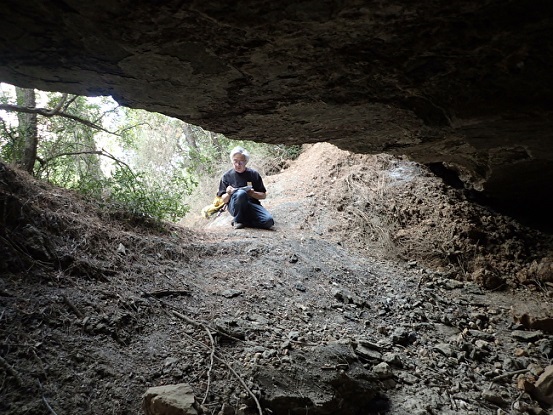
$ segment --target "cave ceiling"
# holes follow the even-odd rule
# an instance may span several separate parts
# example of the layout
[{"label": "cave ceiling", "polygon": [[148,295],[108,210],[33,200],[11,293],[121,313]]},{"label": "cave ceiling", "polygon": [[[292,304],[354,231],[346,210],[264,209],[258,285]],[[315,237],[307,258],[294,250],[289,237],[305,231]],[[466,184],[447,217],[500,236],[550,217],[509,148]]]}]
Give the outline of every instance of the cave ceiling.
[{"label": "cave ceiling", "polygon": [[4,0],[0,6],[0,80],[19,86],[87,95],[111,95],[122,105],[156,111],[234,138],[274,143],[296,144],[326,141],[353,152],[403,154],[419,162],[441,166],[458,175],[466,186],[513,207],[538,203],[541,209],[553,209],[553,41],[553,1],[475,0],[343,1],[158,1]]}]

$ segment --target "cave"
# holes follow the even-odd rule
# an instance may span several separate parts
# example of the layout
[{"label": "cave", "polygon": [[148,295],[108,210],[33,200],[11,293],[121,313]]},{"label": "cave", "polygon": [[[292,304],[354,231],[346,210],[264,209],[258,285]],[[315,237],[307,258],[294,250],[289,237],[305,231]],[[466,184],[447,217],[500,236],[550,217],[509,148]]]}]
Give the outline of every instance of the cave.
[{"label": "cave", "polygon": [[228,2],[210,0],[153,2],[120,0],[86,2],[59,0],[53,2],[4,0],[0,17],[0,80],[14,85],[90,96],[110,95],[122,105],[159,112],[231,137],[270,143],[296,144],[326,141],[353,152],[401,154],[439,169],[455,182],[495,208],[541,229],[552,231],[553,132],[553,43],[553,3],[543,0],[533,2],[481,0],[458,2],[441,0],[397,2],[389,1],[254,1]]}]

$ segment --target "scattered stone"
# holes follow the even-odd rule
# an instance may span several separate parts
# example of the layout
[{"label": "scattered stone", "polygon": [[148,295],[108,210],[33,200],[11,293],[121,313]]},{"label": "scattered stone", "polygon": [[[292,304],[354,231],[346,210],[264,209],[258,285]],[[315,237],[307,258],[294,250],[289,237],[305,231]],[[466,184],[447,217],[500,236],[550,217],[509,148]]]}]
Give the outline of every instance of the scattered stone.
[{"label": "scattered stone", "polygon": [[535,384],[535,388],[532,392],[532,396],[537,400],[548,404],[553,406],[553,365],[549,365],[544,371],[538,379]]},{"label": "scattered stone", "polygon": [[522,376],[517,379],[517,388],[522,391],[529,393],[530,392],[535,388],[534,383],[532,380],[524,376]]},{"label": "scattered stone", "polygon": [[461,331],[457,328],[449,325],[438,323],[437,323],[433,325],[433,326],[436,331],[439,335],[442,338],[446,340],[455,340]]},{"label": "scattered stone", "polygon": [[212,321],[216,330],[229,336],[241,339],[245,339],[246,330],[252,325],[247,322],[242,320],[229,318],[218,318]]},{"label": "scattered stone", "polygon": [[433,347],[433,350],[437,351],[447,357],[449,357],[453,355],[452,350],[450,345],[445,343],[439,343]]},{"label": "scattered stone", "polygon": [[[359,413],[359,408],[369,408],[385,412],[389,406],[387,398],[382,395],[382,386],[380,381],[368,379],[366,370],[353,352],[351,345],[344,342],[334,342],[326,345],[307,349],[291,350],[290,355],[289,370],[276,370],[269,366],[257,366],[253,380],[263,392],[260,398],[261,406],[276,414],[302,414],[307,413],[316,415],[329,414],[354,415]],[[302,373],[299,377],[293,374]],[[335,370],[327,370],[334,366]]]},{"label": "scattered stone", "polygon": [[383,347],[381,344],[378,344],[368,340],[364,338],[357,338],[357,343],[362,346],[375,350],[380,351],[382,351]]},{"label": "scattered stone", "polygon": [[490,342],[492,342],[495,340],[495,336],[489,333],[484,332],[479,330],[470,329],[466,329],[465,328],[464,333],[469,335],[472,337]]},{"label": "scattered stone", "polygon": [[520,270],[517,274],[517,279],[522,283],[535,283],[539,281],[542,283],[553,282],[553,257],[544,257],[539,262],[535,260],[525,269]]},{"label": "scattered stone", "polygon": [[361,345],[359,343],[355,349],[356,354],[358,354],[360,358],[370,361],[378,360],[382,360],[382,356],[380,352]]},{"label": "scattered stone", "polygon": [[269,324],[269,320],[263,316],[259,314],[253,313],[255,314],[251,314],[248,318],[254,325],[262,326],[266,326]]},{"label": "scattered stone", "polygon": [[221,409],[217,415],[234,415],[235,413],[235,409],[231,406],[225,403],[224,402],[221,408]]},{"label": "scattered stone", "polygon": [[398,354],[391,352],[387,352],[383,354],[382,359],[385,362],[389,364],[400,368],[404,366],[403,365],[400,357]]},{"label": "scattered stone", "polygon": [[410,373],[401,371],[396,374],[396,376],[400,381],[409,385],[412,385],[417,383],[421,380],[419,378],[415,376]]},{"label": "scattered stone", "polygon": [[266,348],[262,346],[258,345],[256,345],[250,348],[245,348],[244,351],[246,352],[255,354],[256,353],[262,353],[266,351]]},{"label": "scattered stone", "polygon": [[548,358],[553,358],[553,337],[546,339],[542,339],[536,342],[536,344],[540,352],[546,356]]},{"label": "scattered stone", "polygon": [[233,298],[239,296],[243,293],[241,290],[231,289],[227,289],[222,292],[221,295],[226,298]]},{"label": "scattered stone", "polygon": [[291,340],[298,340],[299,336],[300,336],[300,332],[296,331],[291,331],[290,333],[289,331],[288,338]]},{"label": "scattered stone", "polygon": [[488,349],[489,347],[489,342],[486,342],[488,341],[478,339],[478,340],[475,341],[475,346],[479,348],[480,349]]},{"label": "scattered stone", "polygon": [[448,279],[444,282],[443,287],[446,289],[450,290],[463,288],[465,284],[464,283],[464,282],[452,279]]},{"label": "scattered stone", "polygon": [[487,401],[498,405],[506,405],[510,402],[502,396],[499,392],[493,391],[484,391],[482,394],[482,398]]},{"label": "scattered stone", "polygon": [[516,357],[520,357],[527,356],[528,354],[526,350],[522,348],[516,348],[514,352],[514,354]]},{"label": "scattered stone", "polygon": [[268,359],[277,355],[277,351],[273,349],[269,349],[271,350],[265,350],[262,354],[262,356],[264,359]]},{"label": "scattered stone", "polygon": [[392,342],[395,344],[400,344],[398,345],[406,346],[415,342],[417,338],[417,336],[415,332],[411,332],[407,331],[404,329],[400,328],[396,328],[393,333],[391,337]]},{"label": "scattered stone", "polygon": [[179,359],[172,357],[167,357],[164,362],[164,366],[171,366],[178,362],[179,360]]},{"label": "scattered stone", "polygon": [[542,332],[538,331],[530,331],[516,330],[512,332],[512,334],[513,338],[527,342],[533,342],[538,340],[543,337],[543,336]]},{"label": "scattered stone", "polygon": [[146,415],[198,415],[197,411],[192,387],[187,384],[178,384],[174,385],[167,385],[149,388],[143,396],[142,408]]},{"label": "scattered stone", "polygon": [[480,267],[471,273],[470,273],[472,280],[476,282],[480,285],[486,289],[490,290],[494,290],[498,289],[505,284],[505,280],[502,276],[491,270],[487,269],[483,267]]},{"label": "scattered stone", "polygon": [[352,304],[361,307],[370,307],[365,300],[349,291],[344,289],[335,289],[333,293],[334,298],[342,303],[347,304]]},{"label": "scattered stone", "polygon": [[535,305],[532,309],[528,306],[517,307],[517,310],[512,309],[513,319],[517,324],[521,324],[525,328],[531,330],[540,330],[547,333],[553,333],[553,308],[550,304],[546,305],[544,304],[539,308]]},{"label": "scattered stone", "polygon": [[372,372],[380,379],[388,379],[392,377],[393,373],[389,365],[385,362],[381,362],[372,368]]},{"label": "scattered stone", "polygon": [[356,313],[348,311],[344,311],[343,313],[343,317],[349,320],[354,321],[359,321],[359,319],[357,317]]},{"label": "scattered stone", "polygon": [[306,287],[304,286],[302,282],[297,281],[294,286],[296,290],[303,292],[305,292],[306,291]]},{"label": "scattered stone", "polygon": [[119,243],[119,244],[116,251],[117,253],[122,255],[126,255],[127,253],[126,247],[121,243]]},{"label": "scattered stone", "polygon": [[539,365],[534,363],[530,363],[527,368],[531,374],[537,377],[539,377],[544,371],[543,367],[542,367]]}]

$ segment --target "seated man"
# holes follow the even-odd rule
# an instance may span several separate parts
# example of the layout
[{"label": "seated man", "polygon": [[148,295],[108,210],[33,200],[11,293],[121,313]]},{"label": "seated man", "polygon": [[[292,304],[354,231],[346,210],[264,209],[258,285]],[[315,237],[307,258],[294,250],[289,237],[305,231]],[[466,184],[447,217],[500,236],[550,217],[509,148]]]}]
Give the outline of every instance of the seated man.
[{"label": "seated man", "polygon": [[230,154],[230,159],[233,164],[233,168],[226,172],[220,180],[219,188],[217,195],[222,197],[224,202],[228,204],[228,209],[230,213],[234,218],[233,225],[235,229],[239,229],[247,227],[270,229],[274,224],[273,216],[261,205],[260,200],[266,199],[266,190],[260,175],[256,170],[246,167],[249,160],[249,154],[243,147],[235,147]]}]

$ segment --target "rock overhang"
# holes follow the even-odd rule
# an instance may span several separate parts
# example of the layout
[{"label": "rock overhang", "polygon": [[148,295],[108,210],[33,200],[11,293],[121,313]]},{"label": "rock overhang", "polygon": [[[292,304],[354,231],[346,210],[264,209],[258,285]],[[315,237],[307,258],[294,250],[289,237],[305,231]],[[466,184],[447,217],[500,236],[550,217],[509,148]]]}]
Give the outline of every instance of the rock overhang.
[{"label": "rock overhang", "polygon": [[481,191],[491,200],[518,213],[535,215],[540,209],[546,218],[553,205],[551,190],[553,179],[553,73],[550,69],[553,62],[553,5],[544,0],[525,4],[515,0],[498,3],[490,0],[455,2],[442,0],[401,2],[385,1],[243,1],[239,2],[207,1],[98,1],[90,3],[67,0],[46,3],[32,0],[3,2],[0,18],[0,80],[21,86],[89,95],[110,95],[123,105],[160,112],[235,138],[275,143],[295,144],[326,141],[355,152],[404,154],[422,163],[439,163],[459,175],[467,187]]}]

